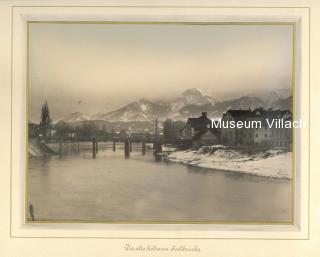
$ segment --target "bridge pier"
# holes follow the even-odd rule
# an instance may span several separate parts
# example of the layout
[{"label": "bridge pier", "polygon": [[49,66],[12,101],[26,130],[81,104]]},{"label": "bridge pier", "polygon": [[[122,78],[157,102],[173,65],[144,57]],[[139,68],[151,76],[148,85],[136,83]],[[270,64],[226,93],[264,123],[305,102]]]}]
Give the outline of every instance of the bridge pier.
[{"label": "bridge pier", "polygon": [[62,140],[60,137],[59,144],[59,156],[61,160],[62,154]]},{"label": "bridge pier", "polygon": [[113,141],[113,152],[117,151],[116,150],[116,143],[114,139]]},{"label": "bridge pier", "polygon": [[80,144],[78,139],[77,141],[77,153],[81,152],[80,151]]},{"label": "bridge pier", "polygon": [[128,139],[126,139],[124,143],[124,150],[125,156],[127,159],[130,155],[130,148],[129,144],[130,144]]},{"label": "bridge pier", "polygon": [[144,139],[142,142],[142,155],[145,155],[145,151],[146,151],[145,147],[146,147]]},{"label": "bridge pier", "polygon": [[153,146],[155,158],[158,161],[162,160],[161,159],[161,155],[158,154],[161,153],[162,153],[162,144],[160,140],[155,140]]},{"label": "bridge pier", "polygon": [[93,139],[92,144],[92,150],[93,158],[96,158],[96,141],[97,140]]},{"label": "bridge pier", "polygon": [[160,140],[155,140],[153,144],[154,153],[155,155],[162,152],[162,144]]}]

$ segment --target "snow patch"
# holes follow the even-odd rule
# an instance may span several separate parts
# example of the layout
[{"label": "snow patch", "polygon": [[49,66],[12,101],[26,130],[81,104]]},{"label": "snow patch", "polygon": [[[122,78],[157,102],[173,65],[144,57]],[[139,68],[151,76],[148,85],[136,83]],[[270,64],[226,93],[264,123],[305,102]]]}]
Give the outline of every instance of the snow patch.
[{"label": "snow patch", "polygon": [[140,106],[143,111],[146,111],[147,110],[147,106],[145,104],[141,104]]},{"label": "snow patch", "polygon": [[248,153],[238,150],[228,150],[225,146],[206,146],[202,147],[198,150],[176,151],[168,153],[167,154],[166,158],[172,161],[182,163],[186,165],[189,165],[219,170],[238,172],[260,176],[279,178],[291,179],[292,175],[292,152],[284,152],[280,150],[272,150],[254,153]]}]

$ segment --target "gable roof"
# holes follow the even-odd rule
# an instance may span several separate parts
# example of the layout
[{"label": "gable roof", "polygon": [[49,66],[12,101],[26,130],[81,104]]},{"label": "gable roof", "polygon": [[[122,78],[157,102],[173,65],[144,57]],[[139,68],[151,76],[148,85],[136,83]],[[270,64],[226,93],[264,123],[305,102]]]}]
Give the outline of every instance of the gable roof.
[{"label": "gable roof", "polygon": [[279,118],[290,119],[292,115],[290,111],[288,110],[273,110],[269,109],[267,110],[262,108],[258,108],[253,111],[249,110],[229,110],[223,115],[230,114],[235,120],[236,121],[244,121],[249,118],[256,119],[256,118],[261,119],[265,119],[270,118],[268,119],[275,118]]},{"label": "gable roof", "polygon": [[254,111],[253,113],[250,109],[248,110],[229,110],[225,113],[227,114],[227,113],[231,115],[235,120],[236,121],[243,121],[250,117],[253,117],[254,115]]},{"label": "gable roof", "polygon": [[208,117],[203,115],[197,118],[188,118],[187,123],[188,124],[193,128],[197,129],[198,128],[206,127],[211,124],[211,120],[207,118]]}]

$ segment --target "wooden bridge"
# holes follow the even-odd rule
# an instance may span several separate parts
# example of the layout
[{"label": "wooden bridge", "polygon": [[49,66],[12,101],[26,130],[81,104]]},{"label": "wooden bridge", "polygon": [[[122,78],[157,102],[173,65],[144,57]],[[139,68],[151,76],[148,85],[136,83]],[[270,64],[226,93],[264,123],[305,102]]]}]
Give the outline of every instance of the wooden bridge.
[{"label": "wooden bridge", "polygon": [[[59,143],[59,152],[60,158],[62,157],[63,149],[63,143],[71,142],[72,143],[77,143],[76,150],[78,154],[80,151],[80,143],[83,142],[91,142],[92,144],[91,149],[92,147],[92,157],[95,158],[99,150],[99,143],[102,142],[112,142],[112,149],[115,153],[117,146],[116,142],[117,143],[123,143],[124,147],[124,154],[127,159],[129,157],[131,152],[132,152],[132,146],[133,142],[129,137],[124,140],[120,141],[119,138],[108,139],[105,137],[79,137],[75,138],[67,137],[55,137],[55,139],[51,138],[52,139],[47,140],[47,142],[54,143]],[[153,142],[153,151],[155,156],[162,152],[162,144],[161,140],[157,139],[156,138]],[[145,155],[146,151],[146,141],[142,139],[139,143],[141,144],[141,151],[142,155]]]}]

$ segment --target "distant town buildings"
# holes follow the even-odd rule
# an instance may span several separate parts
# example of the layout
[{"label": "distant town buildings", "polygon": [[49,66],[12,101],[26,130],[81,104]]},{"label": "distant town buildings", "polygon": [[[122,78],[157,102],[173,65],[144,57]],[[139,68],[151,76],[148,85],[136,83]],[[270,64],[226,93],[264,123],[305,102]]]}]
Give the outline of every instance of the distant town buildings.
[{"label": "distant town buildings", "polygon": [[[28,121],[28,128],[29,138],[38,138],[38,140],[52,141],[64,139],[67,140],[85,140],[91,138],[100,138],[104,140],[117,141],[125,142],[128,138],[131,142],[152,142],[156,139],[160,140],[162,144],[174,144],[178,147],[188,148],[192,147],[195,149],[205,145],[210,145],[221,144],[232,147],[238,148],[282,148],[291,149],[292,145],[292,128],[284,126],[270,126],[269,121],[274,120],[292,123],[292,113],[288,110],[277,110],[258,108],[254,110],[249,109],[245,110],[229,110],[225,112],[219,120],[220,124],[231,123],[242,123],[243,127],[235,126],[213,126],[213,121],[208,117],[207,112],[202,112],[201,116],[194,118],[188,118],[187,122],[179,121],[173,121],[169,119],[162,121],[158,129],[158,122],[153,130],[150,124],[144,121],[144,125],[132,123],[127,127],[121,123],[113,123],[111,128],[107,122],[96,121],[96,122],[87,121],[80,123],[76,126],[61,122],[46,125],[46,130],[39,124]],[[260,124],[254,128],[253,124]],[[251,123],[251,127],[246,125]]]}]

